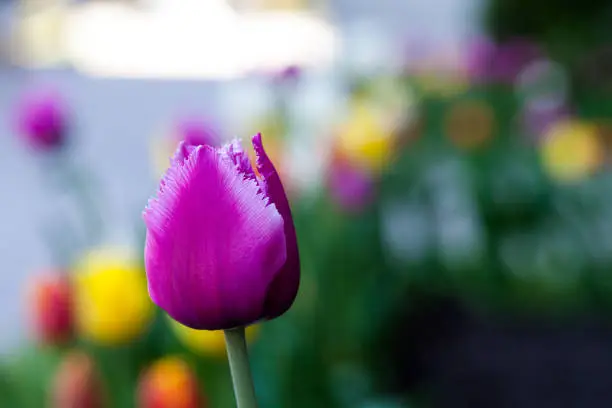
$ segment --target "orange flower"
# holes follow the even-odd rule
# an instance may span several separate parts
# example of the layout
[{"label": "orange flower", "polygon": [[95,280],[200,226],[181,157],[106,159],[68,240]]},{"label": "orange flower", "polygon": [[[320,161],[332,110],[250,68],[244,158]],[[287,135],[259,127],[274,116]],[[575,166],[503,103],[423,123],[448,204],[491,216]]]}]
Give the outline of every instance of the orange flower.
[{"label": "orange flower", "polygon": [[144,372],[141,378],[137,394],[137,406],[140,408],[198,408],[206,406],[199,390],[197,379],[187,363],[178,357],[168,356],[157,361]]}]

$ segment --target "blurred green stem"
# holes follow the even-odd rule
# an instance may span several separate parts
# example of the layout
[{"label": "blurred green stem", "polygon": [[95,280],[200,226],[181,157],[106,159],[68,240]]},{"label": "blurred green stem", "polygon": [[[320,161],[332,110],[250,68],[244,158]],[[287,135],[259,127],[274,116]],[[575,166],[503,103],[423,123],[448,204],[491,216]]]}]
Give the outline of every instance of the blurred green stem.
[{"label": "blurred green stem", "polygon": [[88,236],[87,243],[90,245],[94,245],[99,241],[102,228],[102,222],[100,213],[97,207],[96,199],[93,196],[89,183],[86,178],[87,175],[85,169],[80,168],[70,161],[66,161],[62,169],[64,180],[66,184],[71,190],[83,213],[84,223],[87,229]]},{"label": "blurred green stem", "polygon": [[249,360],[244,326],[238,328],[230,329],[224,331],[228,356],[236,401],[238,408],[257,408],[257,404]]}]

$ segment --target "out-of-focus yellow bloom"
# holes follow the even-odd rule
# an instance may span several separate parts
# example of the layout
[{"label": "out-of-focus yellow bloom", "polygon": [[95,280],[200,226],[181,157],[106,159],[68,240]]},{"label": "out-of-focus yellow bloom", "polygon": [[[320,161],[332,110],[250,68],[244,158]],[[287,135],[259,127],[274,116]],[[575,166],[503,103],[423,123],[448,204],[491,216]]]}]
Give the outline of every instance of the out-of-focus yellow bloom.
[{"label": "out-of-focus yellow bloom", "polygon": [[[169,323],[172,330],[183,345],[195,353],[200,355],[221,356],[225,355],[225,340],[223,331],[218,331],[196,330],[185,326],[169,318],[168,319]],[[247,341],[252,342],[257,336],[260,328],[256,325],[248,326],[246,330]]]},{"label": "out-of-focus yellow bloom", "polygon": [[350,117],[347,123],[341,127],[338,137],[338,148],[341,154],[346,157],[351,161],[372,171],[378,172],[389,162],[393,147],[393,133],[386,127],[383,119],[373,107],[363,100],[357,100],[352,103]]},{"label": "out-of-focus yellow bloom", "polygon": [[76,291],[76,307],[77,329],[82,336],[90,340],[107,345],[116,345],[129,342],[142,334],[147,328],[154,316],[154,308],[148,294],[145,273],[137,259],[122,251],[110,249],[101,249],[86,254],[77,265],[75,277]]},{"label": "out-of-focus yellow bloom", "polygon": [[167,356],[153,363],[143,374],[140,380],[137,395],[137,406],[140,408],[198,408],[206,406],[203,395],[200,391],[197,380],[195,375],[187,363],[179,357],[171,356]]},{"label": "out-of-focus yellow bloom", "polygon": [[492,137],[494,129],[494,115],[491,107],[485,103],[478,101],[463,101],[453,105],[447,114],[445,122],[446,133],[456,146],[469,149],[481,146],[485,143]]},{"label": "out-of-focus yellow bloom", "polygon": [[577,180],[590,174],[602,165],[605,157],[605,151],[595,125],[574,120],[560,122],[551,127],[545,137],[541,152],[544,166],[553,178],[565,181]]}]

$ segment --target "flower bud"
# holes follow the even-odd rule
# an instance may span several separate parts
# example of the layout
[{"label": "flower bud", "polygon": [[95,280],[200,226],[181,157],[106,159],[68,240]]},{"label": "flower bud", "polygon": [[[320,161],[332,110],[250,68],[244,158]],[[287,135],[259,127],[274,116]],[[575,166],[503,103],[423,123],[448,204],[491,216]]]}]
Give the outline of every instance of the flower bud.
[{"label": "flower bud", "polygon": [[16,115],[16,129],[20,136],[34,149],[44,151],[56,149],[62,147],[65,143],[67,135],[67,111],[63,101],[58,94],[46,91],[37,91],[25,95],[18,105]]},{"label": "flower bud", "polygon": [[76,310],[77,328],[80,334],[89,340],[105,345],[118,345],[127,343],[136,339],[148,328],[154,316],[154,308],[148,296],[145,274],[138,259],[128,254],[108,249],[95,250],[85,255],[78,265],[75,276],[76,292]]},{"label": "flower bud", "polygon": [[55,408],[101,408],[105,406],[105,403],[102,384],[94,362],[87,354],[78,351],[74,351],[67,354],[61,362],[53,379],[51,394],[51,400],[50,407]]},{"label": "flower bud", "polygon": [[32,328],[36,339],[43,344],[61,344],[71,340],[73,333],[73,294],[71,282],[67,276],[58,275],[53,275],[39,276],[33,282],[30,288],[29,299],[28,298]]},{"label": "flower bud", "polygon": [[187,363],[178,357],[165,357],[153,363],[141,376],[137,393],[137,408],[200,408],[206,406],[203,396],[200,391],[197,378]]},{"label": "flower bud", "polygon": [[168,167],[173,154],[178,144],[183,141],[188,145],[196,146],[203,145],[216,146],[220,141],[220,137],[217,130],[217,125],[211,120],[202,120],[195,118],[187,118],[177,122],[170,133],[170,137],[164,133],[164,137],[154,139],[152,147],[153,159],[156,171],[162,176]]},{"label": "flower bud", "polygon": [[[189,145],[195,146],[204,145],[215,146],[219,141],[219,136],[215,126],[209,119],[208,121],[192,118],[188,119],[184,119],[177,124],[175,132],[175,147],[177,142],[184,141]],[[170,159],[174,150],[174,149],[167,155]]]},{"label": "flower bud", "polygon": [[147,232],[145,247],[145,261],[150,297],[174,319],[191,328],[202,330],[220,330],[249,325],[264,319],[273,319],[285,313],[291,306],[297,294],[300,278],[300,267],[296,233],[287,197],[279,176],[263,147],[260,134],[253,138],[259,176],[255,173],[239,140],[222,147],[180,145],[167,172],[161,181],[157,197],[151,199],[144,213]]}]

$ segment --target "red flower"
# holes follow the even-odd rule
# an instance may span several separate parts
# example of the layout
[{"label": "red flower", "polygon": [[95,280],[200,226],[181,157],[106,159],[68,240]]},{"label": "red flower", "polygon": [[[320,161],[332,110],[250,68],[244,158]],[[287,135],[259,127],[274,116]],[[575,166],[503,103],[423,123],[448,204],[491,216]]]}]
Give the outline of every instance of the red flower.
[{"label": "red flower", "polygon": [[32,328],[37,339],[44,344],[59,344],[67,342],[72,338],[73,332],[73,296],[71,283],[67,277],[59,274],[38,277],[33,283],[29,299],[32,323]]}]

